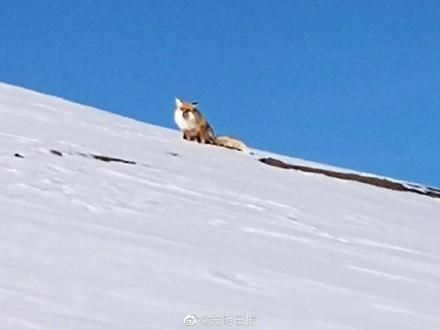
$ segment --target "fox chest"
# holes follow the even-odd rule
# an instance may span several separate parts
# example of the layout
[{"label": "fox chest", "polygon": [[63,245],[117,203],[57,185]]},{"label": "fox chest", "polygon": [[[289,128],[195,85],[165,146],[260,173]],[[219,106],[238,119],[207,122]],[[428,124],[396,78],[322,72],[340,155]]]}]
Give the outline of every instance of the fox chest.
[{"label": "fox chest", "polygon": [[178,127],[183,131],[196,129],[198,126],[198,124],[195,117],[191,113],[184,116],[182,111],[178,110],[176,110],[174,114],[174,119]]}]

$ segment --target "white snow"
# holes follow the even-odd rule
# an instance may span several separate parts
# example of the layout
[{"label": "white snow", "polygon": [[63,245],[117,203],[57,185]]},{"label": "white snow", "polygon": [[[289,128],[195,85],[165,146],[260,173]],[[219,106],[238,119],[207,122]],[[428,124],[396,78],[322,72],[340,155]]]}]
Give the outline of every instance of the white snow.
[{"label": "white snow", "polygon": [[[266,166],[253,157],[233,151],[184,141],[177,131],[149,125],[94,109],[8,85],[0,83],[0,329],[107,329],[263,329],[267,330],[290,329],[440,329],[440,200],[411,193],[396,192],[363,184]],[[84,157],[77,153],[104,155],[135,161],[136,165],[106,162]],[[197,313],[198,321],[194,326],[183,325],[185,315]],[[63,152],[63,158],[51,153],[51,148]],[[205,321],[223,323],[219,325],[205,325]],[[174,109],[170,99],[170,123]],[[239,325],[255,321],[255,325]],[[13,157],[16,152],[25,158]]]}]

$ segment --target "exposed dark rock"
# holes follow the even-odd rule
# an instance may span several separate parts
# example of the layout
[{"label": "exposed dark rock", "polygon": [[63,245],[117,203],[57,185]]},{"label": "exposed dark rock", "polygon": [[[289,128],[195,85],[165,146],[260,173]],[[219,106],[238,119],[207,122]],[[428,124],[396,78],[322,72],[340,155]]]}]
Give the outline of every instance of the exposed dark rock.
[{"label": "exposed dark rock", "polygon": [[101,155],[97,155],[91,154],[93,155],[89,155],[95,159],[100,160],[106,162],[118,162],[126,164],[130,164],[134,165],[137,163],[134,161],[126,160],[118,158],[110,157]]},{"label": "exposed dark rock", "polygon": [[[108,156],[101,155],[89,154],[78,152],[71,152],[68,154],[73,155],[78,155],[87,158],[91,158],[102,161],[107,162],[116,162],[135,165],[136,163],[135,161],[127,160],[122,159]],[[57,150],[51,148],[50,153],[51,153],[58,156],[63,156],[63,153]]]},{"label": "exposed dark rock", "polygon": [[52,149],[53,150],[50,150],[51,153],[58,156],[62,157],[63,156],[62,152]]},{"label": "exposed dark rock", "polygon": [[438,189],[420,186],[412,184],[405,184],[378,177],[366,176],[360,174],[339,172],[335,171],[318,168],[314,168],[306,166],[289,164],[277,159],[271,158],[262,158],[258,160],[265,164],[279,168],[296,170],[309,173],[313,173],[325,175],[327,176],[344,180],[355,181],[367,184],[392,190],[410,192],[436,198],[440,198],[440,190]]},{"label": "exposed dark rock", "polygon": [[15,152],[14,157],[20,158],[24,158],[24,156],[20,155],[22,154],[16,153]]}]

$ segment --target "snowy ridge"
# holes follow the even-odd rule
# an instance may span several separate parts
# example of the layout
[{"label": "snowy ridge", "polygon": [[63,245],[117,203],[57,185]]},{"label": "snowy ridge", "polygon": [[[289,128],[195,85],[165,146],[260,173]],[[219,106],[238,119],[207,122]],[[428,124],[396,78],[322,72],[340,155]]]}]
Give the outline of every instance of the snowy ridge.
[{"label": "snowy ridge", "polygon": [[[59,99],[0,83],[0,224],[0,329],[212,329],[440,329],[440,261],[440,200],[416,194],[399,192],[314,174],[269,167],[251,156],[220,148],[183,141],[177,131],[153,126]],[[213,319],[231,316],[233,324],[216,326],[202,323]],[[197,316],[195,326],[186,326],[182,320],[193,313]],[[241,316],[249,317],[256,325],[247,327],[239,323]],[[274,155],[288,164],[300,164],[298,160]]]}]

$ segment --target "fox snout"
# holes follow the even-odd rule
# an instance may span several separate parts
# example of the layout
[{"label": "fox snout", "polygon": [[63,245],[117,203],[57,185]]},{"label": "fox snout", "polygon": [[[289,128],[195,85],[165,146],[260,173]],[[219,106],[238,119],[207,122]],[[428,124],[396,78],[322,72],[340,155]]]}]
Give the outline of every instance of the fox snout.
[{"label": "fox snout", "polygon": [[192,110],[183,110],[183,115],[182,113],[183,118],[188,119],[190,119],[191,111]]}]

